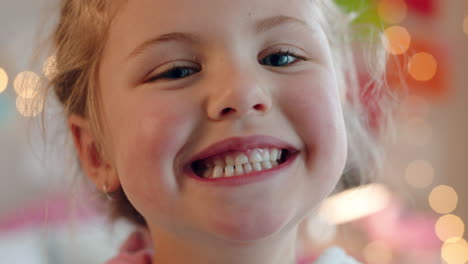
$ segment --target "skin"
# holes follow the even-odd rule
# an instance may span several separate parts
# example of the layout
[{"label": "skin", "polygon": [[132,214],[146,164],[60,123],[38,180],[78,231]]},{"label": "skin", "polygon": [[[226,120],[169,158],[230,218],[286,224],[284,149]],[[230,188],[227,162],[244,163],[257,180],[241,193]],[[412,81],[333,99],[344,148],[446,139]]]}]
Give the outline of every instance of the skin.
[{"label": "skin", "polygon": [[[155,248],[154,263],[254,264],[265,263],[277,264],[294,263],[298,225],[308,215],[314,212],[321,201],[330,194],[338,181],[345,165],[347,149],[347,142],[339,91],[329,46],[322,28],[315,19],[317,10],[308,0],[284,1],[258,0],[137,0],[129,0],[122,5],[113,21],[99,72],[99,88],[104,126],[106,157],[96,154],[96,139],[92,133],[87,119],[76,115],[70,115],[69,122],[84,172],[101,189],[104,184],[112,191],[122,186],[131,203],[146,219]],[[292,166],[265,181],[233,188],[211,187],[191,179],[183,174],[182,167],[188,159],[211,144],[232,136],[247,136],[256,134],[274,136],[286,141],[298,149],[300,154]],[[171,32],[183,32],[195,35],[201,42],[195,43],[173,40],[148,46],[136,54],[130,55],[142,42]],[[304,25],[297,22],[281,23],[261,33],[255,31],[257,21],[280,15],[302,20]],[[173,65],[195,69],[182,78],[152,78],[168,71]],[[291,50],[305,60],[282,54],[289,63],[282,65],[266,63],[264,59],[285,50]]]}]

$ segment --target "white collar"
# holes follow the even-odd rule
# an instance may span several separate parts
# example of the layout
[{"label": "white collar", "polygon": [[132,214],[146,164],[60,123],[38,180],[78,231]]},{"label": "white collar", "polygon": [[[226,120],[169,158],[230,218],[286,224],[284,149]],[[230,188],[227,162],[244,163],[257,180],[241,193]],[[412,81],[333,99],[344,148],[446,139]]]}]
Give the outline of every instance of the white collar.
[{"label": "white collar", "polygon": [[313,264],[360,264],[360,263],[348,255],[346,253],[342,248],[336,247],[331,247],[324,252]]}]

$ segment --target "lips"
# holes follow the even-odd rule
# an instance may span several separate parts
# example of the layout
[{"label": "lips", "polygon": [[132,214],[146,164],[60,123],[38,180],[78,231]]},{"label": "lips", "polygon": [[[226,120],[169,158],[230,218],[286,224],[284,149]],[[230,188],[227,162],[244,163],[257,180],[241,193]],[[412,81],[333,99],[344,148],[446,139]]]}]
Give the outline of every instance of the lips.
[{"label": "lips", "polygon": [[213,156],[220,155],[226,153],[240,151],[238,152],[246,151],[251,149],[260,148],[273,148],[284,149],[291,153],[295,153],[299,151],[290,144],[279,139],[271,136],[256,135],[255,136],[243,137],[235,137],[229,138],[213,144],[208,147],[195,155],[185,164],[184,168],[190,168],[192,164],[197,161],[203,160]]}]

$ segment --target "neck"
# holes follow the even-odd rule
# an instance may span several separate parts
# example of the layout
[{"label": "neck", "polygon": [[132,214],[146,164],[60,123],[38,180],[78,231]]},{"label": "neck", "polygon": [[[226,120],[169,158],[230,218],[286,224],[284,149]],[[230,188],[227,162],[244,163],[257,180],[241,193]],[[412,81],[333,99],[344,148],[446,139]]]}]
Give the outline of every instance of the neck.
[{"label": "neck", "polygon": [[273,236],[258,241],[240,242],[234,242],[223,240],[206,235],[202,237],[185,234],[184,235],[171,233],[157,228],[150,228],[152,240],[154,243],[155,253],[153,259],[153,264],[185,264],[189,263],[196,264],[256,264],[260,263],[279,264],[296,264],[296,253],[297,227],[284,233],[279,232]]}]

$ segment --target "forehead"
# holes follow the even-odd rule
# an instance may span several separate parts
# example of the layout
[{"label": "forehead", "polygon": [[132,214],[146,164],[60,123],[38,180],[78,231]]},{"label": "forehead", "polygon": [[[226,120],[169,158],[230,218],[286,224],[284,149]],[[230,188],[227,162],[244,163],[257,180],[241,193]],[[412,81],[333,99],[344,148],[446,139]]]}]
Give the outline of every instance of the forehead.
[{"label": "forehead", "polygon": [[149,30],[157,32],[162,31],[178,31],[176,30],[211,32],[218,30],[225,31],[234,28],[240,28],[244,24],[250,24],[252,21],[269,16],[280,15],[295,17],[310,22],[314,20],[316,10],[312,0],[196,0],[126,0],[120,7],[117,14],[112,24],[114,31],[121,32],[131,31],[134,36]]},{"label": "forehead", "polygon": [[[204,43],[202,47],[226,47],[238,44],[240,40],[255,39],[258,34],[255,27],[261,21],[266,19],[280,16],[294,18],[302,21],[315,30],[320,28],[321,14],[313,0],[118,0],[111,5],[114,10],[114,15],[108,34],[108,40],[105,45],[104,57],[110,65],[122,65],[146,43],[165,35],[178,32],[195,36],[199,39],[198,43]],[[300,36],[296,33],[295,37]],[[301,31],[300,35],[304,35]]]}]

